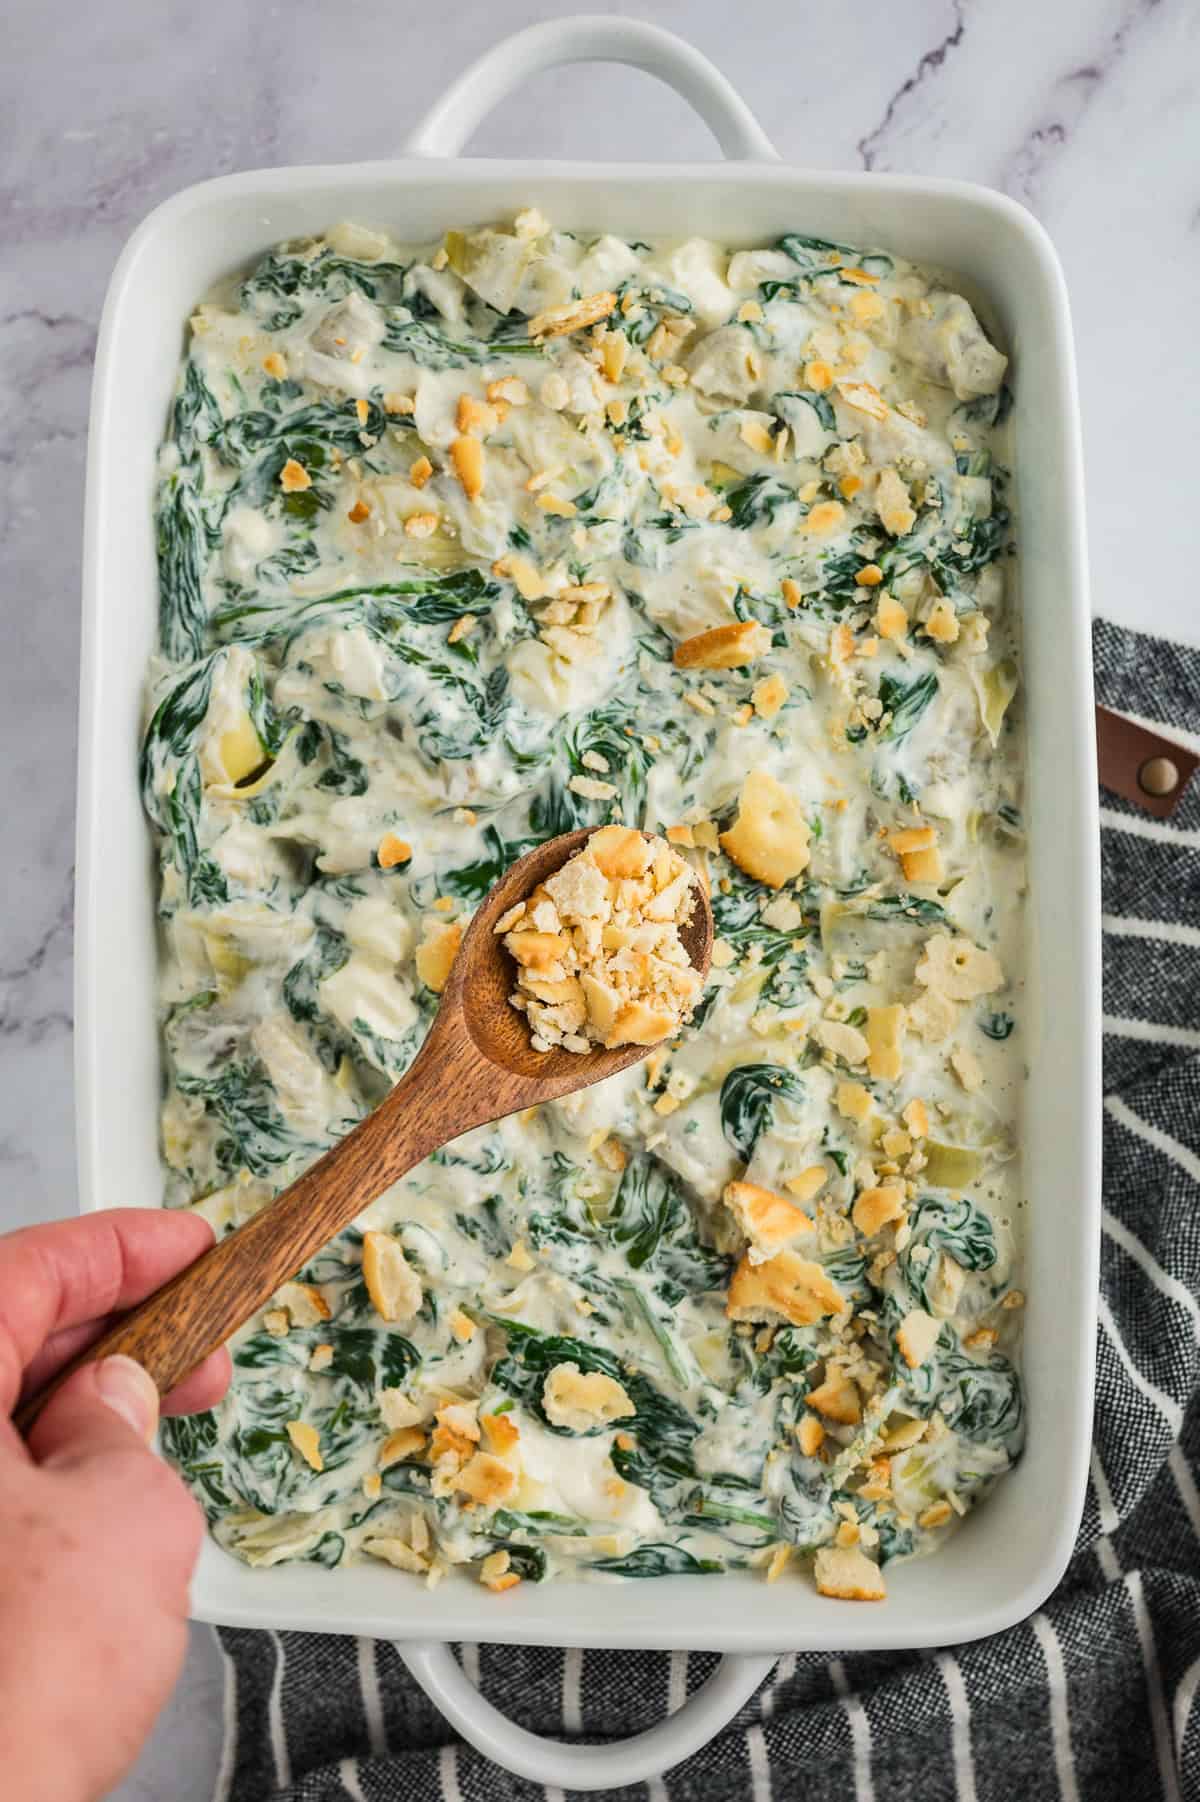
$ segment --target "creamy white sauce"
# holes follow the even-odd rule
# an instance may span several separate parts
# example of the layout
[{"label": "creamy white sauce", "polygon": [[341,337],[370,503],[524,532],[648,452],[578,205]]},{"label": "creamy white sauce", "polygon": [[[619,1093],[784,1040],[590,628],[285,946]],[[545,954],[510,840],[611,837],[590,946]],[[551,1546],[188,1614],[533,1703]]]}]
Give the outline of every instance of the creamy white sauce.
[{"label": "creamy white sauce", "polygon": [[[929,1550],[1020,1450],[1021,1394],[1011,1367],[1021,1301],[1010,1285],[1020,1212],[1022,790],[1014,622],[1006,592],[1012,535],[1001,359],[963,299],[913,266],[797,237],[735,254],[699,240],[657,248],[576,237],[531,219],[410,248],[358,224],[271,254],[244,283],[199,308],[159,474],[163,652],[152,673],[143,778],[161,848],[167,1198],[229,1228],[254,1212],[376,1103],[412,1060],[435,1009],[432,948],[531,841],[608,818],[681,835],[713,891],[719,947],[709,1001],[672,1051],[592,1091],[467,1136],[394,1187],[300,1276],[329,1316],[307,1326],[280,1301],[237,1339],[234,1391],[215,1413],[167,1432],[224,1545],[253,1562],[351,1559],[387,1539],[433,1574],[506,1547],[514,1574],[637,1574],[765,1561],[779,1544],[807,1552],[841,1532],[879,1559]],[[841,1316],[798,1327],[726,1318],[727,1283],[746,1242],[721,1195],[737,1179],[776,1191],[820,1165],[807,1249],[850,1304]],[[718,850],[749,772],[766,770],[796,798],[811,833],[809,867],[776,893]],[[429,1473],[435,1410],[460,1403],[516,1427],[502,1512]],[[580,1358],[623,1384],[634,1412],[592,1434],[555,1430],[541,1401],[544,1370]],[[928,940],[943,935],[996,955],[1001,975],[985,992],[936,1008],[917,972]],[[828,1030],[897,1003],[908,1010],[899,1075],[876,1077],[822,1045]],[[394,1234],[423,1291],[415,1318],[386,1324],[361,1281],[363,1232]],[[770,647],[743,668],[678,668],[676,644],[748,619],[770,629]],[[820,1451],[799,1449],[805,1398],[839,1364],[856,1378],[862,1419],[825,1425]],[[607,324],[529,343],[527,316],[609,288],[619,297]],[[861,1191],[890,1181],[904,1188],[904,1217],[864,1241],[851,1216]],[[932,826],[940,865],[910,881],[888,834]],[[915,1309],[943,1323],[936,1351],[911,1372],[896,1337]],[[397,1462],[379,1463],[401,1401],[426,1438]],[[454,468],[463,435],[482,443],[483,489],[472,498]],[[886,1151],[914,1100],[928,1110],[929,1137]],[[884,1442],[916,1421],[925,1437],[908,1451]],[[287,1428],[315,1429],[319,1471]]]}]

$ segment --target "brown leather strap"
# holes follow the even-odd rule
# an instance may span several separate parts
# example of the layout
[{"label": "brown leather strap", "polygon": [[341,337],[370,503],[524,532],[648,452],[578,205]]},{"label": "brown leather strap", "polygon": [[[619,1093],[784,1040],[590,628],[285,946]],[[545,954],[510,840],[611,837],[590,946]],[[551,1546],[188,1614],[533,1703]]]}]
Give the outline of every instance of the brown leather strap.
[{"label": "brown leather strap", "polygon": [[1157,817],[1167,817],[1175,810],[1200,759],[1197,754],[1098,704],[1095,709],[1096,719],[1099,779],[1105,787]]}]

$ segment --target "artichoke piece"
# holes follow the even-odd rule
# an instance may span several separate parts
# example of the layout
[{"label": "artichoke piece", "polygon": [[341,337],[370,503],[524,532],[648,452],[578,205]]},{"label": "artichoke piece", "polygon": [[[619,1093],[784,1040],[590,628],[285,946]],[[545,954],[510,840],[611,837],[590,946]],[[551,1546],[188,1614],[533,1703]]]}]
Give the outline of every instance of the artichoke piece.
[{"label": "artichoke piece", "polygon": [[455,231],[447,232],[444,243],[450,267],[480,298],[502,315],[507,315],[513,308],[525,274],[534,252],[536,240],[486,230],[468,235]]},{"label": "artichoke piece", "polygon": [[1015,661],[1005,658],[991,666],[981,674],[973,674],[982,723],[992,745],[996,746],[1004,718],[1017,690],[1018,676]]},{"label": "artichoke piece", "polygon": [[230,783],[237,784],[260,768],[266,760],[262,745],[248,714],[244,714],[237,722],[222,733],[218,742],[219,755]]},{"label": "artichoke piece", "polygon": [[862,902],[856,899],[849,901],[831,899],[823,902],[820,911],[820,941],[822,949],[831,957],[861,961],[894,943],[894,930],[882,922],[869,917]]},{"label": "artichoke piece", "polygon": [[224,995],[236,988],[253,966],[253,959],[243,954],[230,936],[214,929],[203,933],[204,942],[211,968],[218,981],[219,992]]},{"label": "artichoke piece", "polygon": [[924,1146],[927,1162],[921,1178],[934,1187],[950,1190],[960,1190],[978,1179],[984,1167],[985,1159],[981,1152],[964,1147],[949,1145],[930,1139]]},{"label": "artichoke piece", "polygon": [[948,1434],[932,1444],[923,1443],[893,1457],[891,1466],[893,1491],[897,1505],[913,1515],[918,1515],[947,1494],[955,1485],[957,1473],[956,1460],[956,1441],[953,1435]]}]

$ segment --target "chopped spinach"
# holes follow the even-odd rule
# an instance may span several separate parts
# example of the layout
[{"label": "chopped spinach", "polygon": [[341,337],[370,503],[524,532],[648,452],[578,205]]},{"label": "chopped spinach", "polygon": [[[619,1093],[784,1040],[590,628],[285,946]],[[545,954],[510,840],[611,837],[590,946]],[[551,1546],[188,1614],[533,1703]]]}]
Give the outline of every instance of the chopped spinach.
[{"label": "chopped spinach", "polygon": [[208,620],[203,591],[203,571],[209,548],[209,533],[193,479],[185,469],[168,479],[159,500],[157,519],[157,541],[159,584],[159,635],[164,652],[175,661],[202,656],[205,646]]},{"label": "chopped spinach", "polygon": [[507,1552],[509,1561],[508,1568],[522,1580],[536,1582],[544,1580],[547,1570],[546,1554],[542,1548],[501,1539],[494,1542],[493,1549]]},{"label": "chopped spinach", "polygon": [[727,1143],[743,1162],[750,1163],[758,1138],[770,1128],[775,1102],[780,1097],[799,1100],[804,1094],[802,1081],[794,1071],[773,1064],[757,1063],[738,1066],[727,1075],[721,1087],[720,1108],[722,1128]]},{"label": "chopped spinach", "polygon": [[626,1164],[606,1226],[608,1236],[624,1248],[626,1257],[632,1268],[639,1269],[653,1256],[666,1232],[678,1221],[683,1205],[679,1189],[666,1168],[650,1155],[640,1154]]},{"label": "chopped spinach", "polygon": [[342,968],[350,958],[350,946],[344,935],[318,923],[311,942],[302,958],[289,969],[282,982],[283,999],[293,1018],[299,1022],[315,1022],[320,1016],[317,992],[319,983]]},{"label": "chopped spinach", "polygon": [[731,510],[730,524],[737,529],[744,530],[772,522],[781,508],[796,501],[795,491],[776,478],[765,474],[754,474],[725,494],[725,503]]},{"label": "chopped spinach", "polygon": [[725,1566],[717,1560],[697,1558],[679,1544],[647,1542],[622,1557],[611,1557],[589,1561],[588,1568],[616,1575],[636,1578],[659,1577],[673,1575],[715,1574],[724,1570]]},{"label": "chopped spinach", "polygon": [[506,1318],[495,1317],[508,1336],[508,1350],[492,1371],[492,1381],[521,1402],[553,1433],[569,1437],[569,1430],[554,1425],[546,1414],[541,1400],[545,1378],[558,1363],[571,1362],[583,1372],[600,1371],[621,1384],[634,1406],[634,1415],[621,1422],[622,1429],[635,1439],[633,1451],[617,1446],[612,1455],[614,1466],[626,1480],[655,1491],[693,1475],[691,1446],[701,1427],[686,1407],[666,1396],[639,1372],[625,1370],[614,1353],[596,1344],[559,1335],[550,1335]]},{"label": "chopped spinach", "polygon": [[936,696],[939,686],[937,673],[934,669],[917,674],[909,683],[887,671],[881,675],[878,688],[878,697],[884,709],[880,724],[880,736],[895,741],[903,739],[912,730]]},{"label": "chopped spinach", "polygon": [[955,1200],[930,1195],[922,1198],[910,1216],[911,1236],[897,1258],[897,1267],[918,1306],[928,1305],[928,1285],[937,1272],[938,1253],[944,1252],[966,1271],[979,1271],[992,1268],[998,1257],[993,1226],[987,1214],[966,1197]]},{"label": "chopped spinach", "polygon": [[243,1166],[256,1176],[271,1176],[283,1165],[326,1148],[305,1138],[288,1125],[278,1107],[274,1088],[262,1065],[232,1059],[214,1073],[201,1076],[175,1066],[174,1082],[182,1096],[200,1099],[221,1130],[215,1153],[219,1167],[230,1175]]},{"label": "chopped spinach", "polygon": [[[384,337],[385,347],[390,351],[410,356],[418,366],[434,370],[439,370],[489,362],[501,351],[501,343],[464,338],[453,339],[440,327],[428,321],[396,318],[389,320]],[[541,357],[541,347],[526,338],[511,337],[503,339],[502,350],[505,356]]]}]

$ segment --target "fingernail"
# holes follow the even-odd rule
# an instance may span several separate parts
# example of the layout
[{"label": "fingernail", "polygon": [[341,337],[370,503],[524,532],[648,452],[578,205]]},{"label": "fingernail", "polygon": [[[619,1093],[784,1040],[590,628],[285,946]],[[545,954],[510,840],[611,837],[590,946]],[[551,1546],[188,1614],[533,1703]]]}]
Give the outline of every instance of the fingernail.
[{"label": "fingernail", "polygon": [[133,1359],[123,1355],[113,1355],[101,1361],[96,1368],[96,1387],[101,1400],[132,1427],[142,1437],[148,1441],[153,1435],[159,1419],[159,1398],[155,1384],[145,1369]]}]

